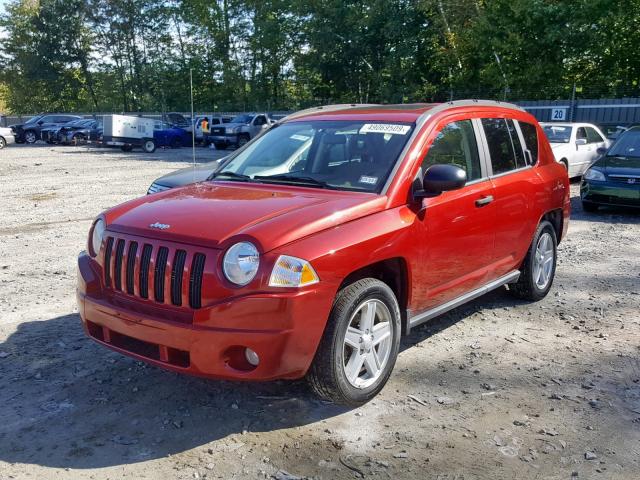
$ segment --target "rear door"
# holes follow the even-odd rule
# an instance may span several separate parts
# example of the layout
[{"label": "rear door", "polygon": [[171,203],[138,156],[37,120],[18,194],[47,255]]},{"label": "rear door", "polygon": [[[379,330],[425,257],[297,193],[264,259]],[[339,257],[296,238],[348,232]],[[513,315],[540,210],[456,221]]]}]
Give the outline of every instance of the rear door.
[{"label": "rear door", "polygon": [[[493,227],[495,235],[495,246],[493,254],[493,271],[491,275],[494,280],[519,268],[529,246],[539,219],[534,218],[538,209],[533,207],[538,200],[536,195],[541,189],[541,180],[533,167],[537,162],[538,141],[534,125],[528,123],[521,128],[518,122],[510,118],[481,118],[484,148],[489,162],[489,173],[494,190],[494,205],[495,221]],[[522,133],[523,129],[527,134],[527,144]]]},{"label": "rear door", "polygon": [[431,137],[431,144],[422,161],[419,179],[432,164],[453,164],[462,168],[467,172],[467,184],[462,189],[446,192],[434,197],[424,199],[422,215],[417,216],[421,220],[420,247],[424,268],[415,273],[417,286],[414,296],[418,309],[423,310],[443,304],[486,283],[493,255],[494,241],[494,223],[493,186],[488,177],[480,148],[478,126],[477,122],[467,118],[453,121],[443,120]]}]

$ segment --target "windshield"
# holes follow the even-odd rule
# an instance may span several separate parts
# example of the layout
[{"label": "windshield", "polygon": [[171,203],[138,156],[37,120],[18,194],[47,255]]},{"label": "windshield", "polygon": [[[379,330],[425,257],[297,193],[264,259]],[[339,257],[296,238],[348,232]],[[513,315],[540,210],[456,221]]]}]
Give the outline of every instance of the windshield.
[{"label": "windshield", "polygon": [[543,129],[550,143],[569,143],[571,135],[571,127],[566,126],[550,125],[545,125]]},{"label": "windshield", "polygon": [[250,115],[238,115],[231,120],[231,123],[238,123],[243,124],[250,123],[254,116]]},{"label": "windshield", "polygon": [[26,121],[25,124],[31,124],[36,122],[40,119],[43,118],[43,115],[39,115],[34,117],[33,117]]},{"label": "windshield", "polygon": [[627,131],[620,135],[618,139],[611,149],[607,152],[607,156],[633,157],[640,158],[640,130],[633,129]]},{"label": "windshield", "polygon": [[413,129],[413,125],[404,123],[367,123],[360,121],[317,121],[288,123],[273,129],[258,138],[236,156],[231,158],[213,177],[226,180],[292,184],[323,188],[377,192],[381,190]]}]

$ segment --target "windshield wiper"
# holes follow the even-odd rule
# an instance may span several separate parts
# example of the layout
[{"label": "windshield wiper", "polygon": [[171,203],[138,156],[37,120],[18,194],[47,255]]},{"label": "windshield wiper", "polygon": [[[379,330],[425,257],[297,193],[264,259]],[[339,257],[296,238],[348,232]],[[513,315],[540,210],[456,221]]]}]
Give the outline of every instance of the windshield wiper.
[{"label": "windshield wiper", "polygon": [[211,175],[210,179],[226,179],[235,180],[246,181],[248,182],[252,180],[250,176],[230,171],[221,171],[223,172],[218,172]]},{"label": "windshield wiper", "polygon": [[254,179],[267,183],[284,183],[297,184],[314,187],[332,189],[333,187],[327,183],[308,176],[294,176],[287,174],[277,174],[279,175],[263,176],[255,175]]}]

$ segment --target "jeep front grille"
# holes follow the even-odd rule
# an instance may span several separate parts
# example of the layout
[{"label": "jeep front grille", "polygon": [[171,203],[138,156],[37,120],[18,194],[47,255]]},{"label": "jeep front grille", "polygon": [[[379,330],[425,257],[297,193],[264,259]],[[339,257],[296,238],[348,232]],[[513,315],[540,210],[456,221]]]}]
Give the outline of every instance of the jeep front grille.
[{"label": "jeep front grille", "polygon": [[156,241],[147,243],[144,238],[131,239],[108,236],[105,243],[103,274],[106,287],[123,294],[158,303],[177,306],[189,305],[194,310],[202,307],[202,287],[206,257],[204,253],[189,251],[167,245],[158,245]]}]

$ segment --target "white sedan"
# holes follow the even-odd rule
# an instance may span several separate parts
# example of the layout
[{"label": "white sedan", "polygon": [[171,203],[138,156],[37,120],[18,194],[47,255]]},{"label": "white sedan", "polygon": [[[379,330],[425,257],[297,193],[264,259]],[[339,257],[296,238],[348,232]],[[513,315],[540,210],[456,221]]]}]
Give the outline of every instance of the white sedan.
[{"label": "white sedan", "polygon": [[586,123],[540,123],[551,145],[556,160],[564,165],[567,169],[569,178],[582,176],[592,163],[600,157],[603,150],[598,149],[607,149],[611,143],[597,126]]},{"label": "white sedan", "polygon": [[9,128],[4,127],[0,127],[0,149],[2,149],[9,144],[15,143],[15,139],[13,131]]}]

